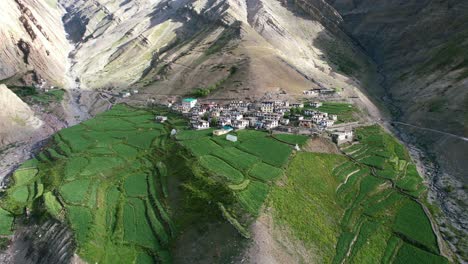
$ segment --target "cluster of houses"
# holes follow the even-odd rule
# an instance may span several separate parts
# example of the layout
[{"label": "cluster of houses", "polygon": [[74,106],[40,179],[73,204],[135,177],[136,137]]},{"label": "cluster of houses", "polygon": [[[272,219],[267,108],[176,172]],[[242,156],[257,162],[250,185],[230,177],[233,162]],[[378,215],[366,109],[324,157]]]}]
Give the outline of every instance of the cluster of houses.
[{"label": "cluster of houses", "polygon": [[338,90],[329,88],[317,88],[313,89],[305,90],[303,92],[304,95],[312,97],[320,96],[326,96],[333,95],[336,93],[338,93]]},{"label": "cluster of houses", "polygon": [[[171,102],[167,105],[172,109],[185,115],[190,119],[190,126],[195,130],[206,129],[213,126],[223,128],[218,133],[227,133],[228,128],[237,129],[253,128],[271,130],[281,125],[286,126],[290,125],[292,121],[299,126],[309,128],[315,125],[320,128],[325,128],[333,125],[337,119],[337,115],[330,115],[327,113],[309,109],[304,110],[302,115],[295,115],[285,116],[286,113],[291,111],[292,108],[304,108],[304,103],[290,103],[287,101],[278,100],[251,102],[236,100],[223,105],[218,104],[213,102],[199,103],[196,98],[186,98],[177,103]],[[323,104],[320,102],[310,102],[309,106],[313,108],[318,108]]]},{"label": "cluster of houses", "polygon": [[[268,101],[254,102],[232,101],[224,105],[217,104],[212,102],[208,103],[199,103],[197,99],[193,98],[185,98],[180,103],[169,102],[168,105],[172,110],[180,112],[189,118],[191,128],[198,130],[206,129],[214,126],[220,128],[213,131],[213,135],[218,136],[227,134],[227,139],[235,142],[238,138],[228,133],[235,129],[237,130],[248,128],[265,129],[270,130],[280,125],[287,126],[293,122],[300,127],[311,128],[315,125],[319,128],[325,128],[334,124],[338,116],[315,110],[323,104],[317,101],[308,103],[310,107],[303,111],[303,115],[291,115],[286,118],[285,113],[291,111],[291,108],[304,108],[304,103],[290,103],[286,101]],[[335,143],[339,145],[353,140],[353,132],[350,130],[332,132],[331,138]],[[155,116],[156,122],[164,123],[167,119],[167,116]],[[290,118],[293,119],[290,123]]]},{"label": "cluster of houses", "polygon": [[124,98],[131,97],[129,96],[137,94],[140,92],[136,89],[132,89],[130,90],[124,90],[120,92],[119,93],[119,97]]}]

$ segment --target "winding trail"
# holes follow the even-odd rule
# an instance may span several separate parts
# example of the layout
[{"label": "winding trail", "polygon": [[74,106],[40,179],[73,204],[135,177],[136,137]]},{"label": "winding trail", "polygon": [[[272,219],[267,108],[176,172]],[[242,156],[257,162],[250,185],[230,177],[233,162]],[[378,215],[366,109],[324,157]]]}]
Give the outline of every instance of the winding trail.
[{"label": "winding trail", "polygon": [[428,131],[445,135],[453,137],[460,139],[464,141],[468,141],[468,138],[466,137],[461,136],[438,130],[429,128],[423,127],[418,126],[402,122],[394,121],[389,122],[392,124],[402,125],[412,127],[417,129],[424,130]]}]

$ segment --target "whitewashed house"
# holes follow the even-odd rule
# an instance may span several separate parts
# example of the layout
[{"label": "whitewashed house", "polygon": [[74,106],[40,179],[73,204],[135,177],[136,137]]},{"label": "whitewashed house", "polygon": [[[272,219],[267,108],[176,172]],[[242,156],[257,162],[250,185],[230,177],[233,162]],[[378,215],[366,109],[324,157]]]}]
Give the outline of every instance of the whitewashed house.
[{"label": "whitewashed house", "polygon": [[207,129],[211,126],[209,126],[209,122],[205,120],[201,120],[201,119],[193,123],[193,128],[197,130],[200,130]]},{"label": "whitewashed house", "polygon": [[232,126],[236,129],[244,129],[249,126],[249,121],[244,119],[240,119],[242,120],[236,120],[232,122]]},{"label": "whitewashed house", "polygon": [[342,144],[346,142],[351,142],[353,139],[353,131],[337,131],[332,134],[332,141],[336,143],[338,145]]},{"label": "whitewashed house", "polygon": [[264,123],[264,128],[268,130],[278,127],[279,123],[278,124],[278,120],[266,120]]},{"label": "whitewashed house", "polygon": [[307,96],[318,96],[319,92],[318,91],[314,89],[309,89],[311,90],[307,90],[303,91],[303,94]]},{"label": "whitewashed house", "polygon": [[316,101],[312,102],[309,103],[309,104],[311,107],[318,108],[322,106],[323,105],[322,102]]},{"label": "whitewashed house", "polygon": [[156,116],[155,119],[156,122],[161,123],[163,123],[168,120],[167,116]]},{"label": "whitewashed house", "polygon": [[187,108],[190,109],[194,107],[197,103],[197,99],[195,98],[184,98],[182,101],[182,106],[187,109]]}]

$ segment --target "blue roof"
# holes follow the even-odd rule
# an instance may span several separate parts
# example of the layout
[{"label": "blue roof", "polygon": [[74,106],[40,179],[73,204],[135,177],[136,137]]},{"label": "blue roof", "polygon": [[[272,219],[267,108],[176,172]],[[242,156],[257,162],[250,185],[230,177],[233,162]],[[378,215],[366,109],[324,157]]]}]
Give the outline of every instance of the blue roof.
[{"label": "blue roof", "polygon": [[198,99],[192,98],[184,98],[183,101],[186,102],[191,102],[196,100]]}]

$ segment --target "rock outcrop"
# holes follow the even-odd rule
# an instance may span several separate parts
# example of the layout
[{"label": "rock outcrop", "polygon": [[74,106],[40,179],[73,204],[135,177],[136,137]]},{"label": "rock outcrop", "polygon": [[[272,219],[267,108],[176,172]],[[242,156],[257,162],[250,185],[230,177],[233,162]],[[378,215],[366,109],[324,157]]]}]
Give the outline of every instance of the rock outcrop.
[{"label": "rock outcrop", "polygon": [[0,2],[0,80],[7,79],[10,83],[27,84],[37,83],[45,80],[49,85],[60,86],[64,86],[64,80],[67,57],[70,48],[65,36],[61,20],[62,10],[52,1],[28,0],[5,0]]},{"label": "rock outcrop", "polygon": [[36,117],[34,113],[29,106],[25,103],[15,94],[4,85],[0,83],[0,109],[2,109],[0,112],[0,147],[2,147],[15,142],[29,140],[41,127],[43,123],[40,119]]}]

